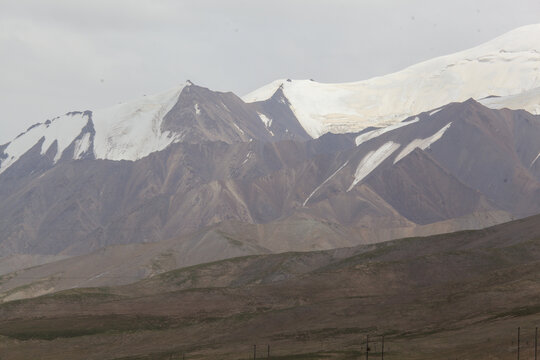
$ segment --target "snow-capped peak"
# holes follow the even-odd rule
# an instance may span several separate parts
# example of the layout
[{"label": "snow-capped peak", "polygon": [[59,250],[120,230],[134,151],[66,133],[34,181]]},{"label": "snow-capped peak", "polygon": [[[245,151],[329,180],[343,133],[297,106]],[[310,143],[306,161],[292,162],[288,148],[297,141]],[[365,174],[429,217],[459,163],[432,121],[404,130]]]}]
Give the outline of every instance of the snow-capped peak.
[{"label": "snow-capped peak", "polygon": [[73,154],[69,154],[75,159],[81,158],[85,153],[92,152],[96,158],[114,160],[136,160],[148,155],[153,152],[161,150],[176,140],[175,134],[160,131],[163,118],[176,102],[184,86],[150,96],[145,96],[137,100],[119,104],[95,111],[71,112],[64,115],[33,126],[6,145],[0,156],[0,174],[4,171],[28,151],[41,142],[40,147],[41,154],[54,152],[53,162],[57,162],[62,156],[65,150],[73,143]]},{"label": "snow-capped peak", "polygon": [[[410,116],[453,102],[463,101],[469,98],[480,99],[493,95],[507,97],[540,87],[540,23],[518,28],[481,45],[468,50],[422,62],[395,73],[357,82],[332,84],[315,82],[310,80],[277,80],[244,96],[243,100],[247,102],[263,101],[269,98],[281,87],[297,118],[308,133],[315,138],[327,132],[343,133],[359,131],[369,126],[382,127],[394,124]],[[539,108],[532,107],[524,109],[533,112]]]},{"label": "snow-capped peak", "polygon": [[281,87],[283,87],[283,85],[286,81],[286,79],[278,79],[242,97],[243,101],[250,103],[252,102],[263,101],[268,99]]},{"label": "snow-capped peak", "polygon": [[[16,137],[12,142],[8,143],[4,151],[4,159],[0,159],[0,173],[17,161],[22,155],[35,146],[39,144],[41,154],[49,153],[49,150],[54,151],[54,162],[60,159],[63,152],[77,137],[88,122],[89,116],[89,112],[72,112],[42,123],[36,124],[31,127],[25,132]],[[79,144],[78,153],[79,155],[88,149],[83,148],[85,144]],[[55,151],[53,147],[57,147]]]}]

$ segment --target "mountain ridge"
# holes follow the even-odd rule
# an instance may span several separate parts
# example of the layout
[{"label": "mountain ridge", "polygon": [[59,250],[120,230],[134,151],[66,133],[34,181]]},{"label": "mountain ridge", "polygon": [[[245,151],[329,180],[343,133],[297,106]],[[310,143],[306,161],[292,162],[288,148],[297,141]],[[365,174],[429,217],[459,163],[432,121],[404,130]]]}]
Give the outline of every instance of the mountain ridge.
[{"label": "mountain ridge", "polygon": [[357,241],[382,241],[413,232],[415,228],[433,225],[432,231],[440,231],[440,223],[447,222],[473,229],[517,217],[527,216],[539,212],[540,181],[536,166],[530,166],[539,151],[540,122],[536,116],[519,111],[489,109],[473,100],[450,104],[435,112],[423,113],[386,132],[335,135],[329,134],[308,141],[289,139],[271,142],[260,140],[241,142],[208,141],[195,143],[179,142],[137,161],[119,161],[92,159],[62,161],[55,165],[38,151],[26,155],[15,165],[0,175],[0,228],[3,235],[0,247],[5,254],[31,253],[77,255],[110,245],[164,240],[188,234],[216,223],[231,220],[255,224],[264,224],[299,218],[356,227],[361,235]]},{"label": "mountain ridge", "polygon": [[[540,25],[535,24],[516,29],[471,49],[425,61],[395,73],[357,82],[337,84],[324,84],[309,80],[277,80],[243,97],[245,104],[241,104],[236,96],[225,92],[208,92],[201,99],[208,109],[202,112],[194,98],[186,97],[181,112],[185,125],[197,124],[195,133],[186,132],[186,126],[179,127],[164,119],[187,89],[205,89],[188,81],[183,85],[155,95],[97,110],[72,112],[32,126],[12,141],[0,146],[0,174],[44,137],[41,154],[55,150],[54,161],[58,161],[69,146],[73,146],[73,155],[69,151],[65,155],[75,159],[85,156],[114,160],[136,160],[180,141],[202,141],[218,139],[226,141],[247,141],[255,137],[272,141],[288,138],[305,140],[318,137],[327,132],[339,133],[358,132],[370,127],[387,127],[413,115],[443,106],[451,102],[461,102],[471,97],[487,106],[498,109],[508,107],[515,109],[521,108],[535,114],[540,113],[540,78],[538,70],[540,63]],[[240,124],[230,120],[228,105],[235,108],[234,115]],[[85,126],[92,127],[94,131],[84,131]]]},{"label": "mountain ridge", "polygon": [[[189,81],[184,86],[129,102],[94,111],[72,111],[50,120],[33,125],[10,142],[0,146],[0,174],[10,167],[35,146],[39,146],[41,156],[51,151],[54,164],[63,159],[75,159],[89,158],[113,160],[138,160],[155,152],[163,150],[172,144],[182,142],[192,142],[223,141],[228,143],[252,141],[254,139],[272,142],[284,139],[309,139],[309,137],[291,114],[287,114],[287,109],[279,109],[279,103],[270,101],[264,107],[247,105],[231,92],[215,92],[196,85]],[[278,120],[272,120],[279,115]]]},{"label": "mountain ridge", "polygon": [[[283,91],[298,119],[312,137],[317,137],[328,131],[338,133],[359,131],[369,126],[383,127],[392,125],[410,116],[454,102],[462,102],[469,98],[480,100],[490,96],[498,96],[499,100],[485,101],[486,105],[496,107],[524,108],[530,112],[539,114],[540,99],[537,95],[540,84],[539,68],[540,63],[540,24],[533,24],[515,29],[483,44],[470,49],[421,62],[394,73],[356,82],[342,83],[319,83],[312,80],[298,80],[284,79],[276,80],[242,97],[247,103],[264,101],[276,91]],[[519,94],[529,91],[529,98],[520,98]]]}]

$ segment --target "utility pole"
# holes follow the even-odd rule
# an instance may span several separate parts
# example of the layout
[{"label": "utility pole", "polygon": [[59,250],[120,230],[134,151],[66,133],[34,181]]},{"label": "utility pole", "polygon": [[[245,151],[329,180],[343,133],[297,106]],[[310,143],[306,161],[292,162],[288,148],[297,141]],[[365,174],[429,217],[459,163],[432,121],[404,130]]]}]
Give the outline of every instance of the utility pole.
[{"label": "utility pole", "polygon": [[366,340],[366,360],[368,360],[369,354],[369,335],[367,335]]},{"label": "utility pole", "polygon": [[381,352],[381,360],[384,360],[384,335],[382,335],[382,339]]},{"label": "utility pole", "polygon": [[537,360],[537,354],[538,338],[538,327],[536,327],[535,330],[535,354],[534,359]]},{"label": "utility pole", "polygon": [[253,359],[255,360],[256,358],[256,345],[253,345]]},{"label": "utility pole", "polygon": [[521,359],[520,358],[520,327],[518,327],[518,333],[517,350],[517,360]]},{"label": "utility pole", "polygon": [[269,360],[270,356],[270,346],[268,343],[267,348],[267,357]]}]

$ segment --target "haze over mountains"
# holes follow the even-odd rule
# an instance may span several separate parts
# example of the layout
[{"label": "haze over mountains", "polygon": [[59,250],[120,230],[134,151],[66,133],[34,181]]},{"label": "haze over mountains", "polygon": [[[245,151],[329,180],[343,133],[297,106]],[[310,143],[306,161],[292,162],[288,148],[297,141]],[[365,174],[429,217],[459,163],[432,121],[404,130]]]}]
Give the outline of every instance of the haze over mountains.
[{"label": "haze over mountains", "polygon": [[[155,251],[128,270],[137,278],[182,266],[240,255],[290,251],[320,250],[383,241],[400,237],[480,228],[540,212],[540,49],[540,25],[532,25],[515,30],[474,49],[427,61],[391,75],[348,84],[323,84],[308,80],[278,80],[241,98],[231,93],[215,92],[189,82],[173,90],[103,109],[76,111],[32,126],[11,142],[0,146],[0,255],[13,263],[6,271],[66,256],[87,255],[111,245],[143,244],[137,254],[147,253],[152,241]],[[164,253],[173,254],[158,269],[148,270]],[[84,276],[95,277],[97,269],[90,269]],[[58,289],[57,284],[48,284],[47,291]],[[112,256],[110,263],[117,263],[119,258]]]}]

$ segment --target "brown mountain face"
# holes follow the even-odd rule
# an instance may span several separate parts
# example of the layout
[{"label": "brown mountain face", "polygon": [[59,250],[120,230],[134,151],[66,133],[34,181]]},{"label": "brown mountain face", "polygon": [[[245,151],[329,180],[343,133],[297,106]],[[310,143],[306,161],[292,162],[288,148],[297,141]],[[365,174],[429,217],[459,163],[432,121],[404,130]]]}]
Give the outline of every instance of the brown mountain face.
[{"label": "brown mountain face", "polygon": [[[189,233],[210,224],[233,219],[254,223],[266,222],[278,219],[284,210],[279,207],[280,197],[287,197],[286,184],[280,184],[268,175],[284,168],[291,169],[327,150],[325,146],[307,143],[287,142],[279,145],[254,141],[245,143],[228,144],[221,142],[209,142],[201,144],[180,143],[136,162],[92,160],[62,162],[45,172],[19,182],[14,190],[4,198],[0,206],[6,215],[0,221],[4,227],[2,247],[5,252],[26,252],[47,254],[68,253],[82,253],[111,244],[154,241]],[[333,143],[326,141],[339,149],[345,146],[341,140]]]},{"label": "brown mountain face", "polygon": [[466,186],[445,170],[426,152],[416,148],[406,157],[393,166],[373,174],[367,181],[370,187],[402,215],[418,224],[428,224],[449,219],[463,217],[476,212],[486,212],[495,209],[480,192]]},{"label": "brown mountain face", "polygon": [[183,142],[197,143],[209,141],[223,141],[228,143],[246,141],[254,138],[269,141],[271,140],[271,135],[255,112],[233,93],[220,93],[211,91],[205,88],[194,85],[184,87],[180,94],[177,102],[165,117],[161,127],[161,131],[170,131],[180,135]]},{"label": "brown mountain face", "polygon": [[283,136],[285,135],[289,138],[297,140],[309,140],[311,138],[299,123],[291,109],[291,105],[284,94],[281,86],[268,100],[251,103],[247,104],[259,113],[265,114],[271,122],[268,126],[268,128],[274,135]]},{"label": "brown mountain face", "polygon": [[[464,103],[449,104],[436,113],[422,113],[390,131],[373,133],[364,130],[359,146],[355,144],[356,134],[328,135],[309,140],[278,91],[267,101],[247,105],[232,93],[217,93],[191,84],[183,89],[176,104],[164,118],[163,129],[185,136],[184,140],[136,161],[95,160],[91,155],[81,160],[62,159],[54,165],[54,152],[41,154],[37,145],[0,175],[0,252],[5,256],[17,254],[82,255],[110,245],[154,242],[183,237],[218,223],[268,224],[304,221],[329,224],[355,234],[350,241],[326,241],[320,235],[289,249],[307,250],[382,241],[405,236],[484,227],[510,219],[540,212],[540,180],[535,159],[540,150],[540,118],[521,111],[491,110],[471,100]],[[249,252],[276,251],[279,247],[259,243]],[[218,259],[220,249],[208,247],[206,259]],[[282,243],[295,241],[293,236]]]},{"label": "brown mountain face", "polygon": [[[454,110],[455,104],[450,109],[466,121],[457,122],[448,131],[448,137],[433,147],[433,157],[461,181],[484,194],[501,208],[512,213],[518,217],[538,212],[537,204],[540,197],[539,177],[531,168],[531,164],[540,151],[540,130],[538,117],[522,111],[501,110],[497,111],[488,109],[470,99],[463,107]],[[448,117],[456,116],[442,112]],[[447,153],[452,149],[452,154]]]},{"label": "brown mountain face", "polygon": [[[467,231],[421,238],[411,238],[345,249],[242,257],[174,270],[129,285],[112,287],[76,288],[31,299],[8,302],[0,305],[0,342],[3,359],[61,359],[176,358],[227,359],[249,358],[256,343],[258,351],[270,343],[272,356],[281,358],[342,359],[365,357],[366,335],[370,338],[370,357],[381,357],[381,336],[385,335],[385,358],[410,360],[464,358],[508,359],[517,356],[516,329],[521,326],[521,356],[533,358],[534,329],[540,319],[540,291],[538,284],[540,277],[540,216],[535,216],[479,231]],[[77,280],[78,272],[70,276]]]},{"label": "brown mountain face", "polygon": [[[423,224],[496,208],[508,212],[516,217],[539,213],[540,184],[531,164],[540,151],[540,117],[519,111],[489,109],[472,100],[462,103],[449,104],[431,116],[426,113],[418,115],[419,121],[382,135],[359,146],[360,155],[390,141],[397,142],[401,146],[364,180],[390,203],[398,207],[400,213],[412,221]],[[444,134],[426,148],[425,140],[440,132]],[[412,144],[418,145],[404,157],[397,159],[404,148],[413,149]]]},{"label": "brown mountain face", "polygon": [[[177,102],[165,117],[161,127],[161,131],[169,131],[180,136],[180,141],[194,143],[221,141],[228,143],[245,142],[255,139],[261,141],[270,142],[288,139],[305,140],[311,139],[298,122],[290,109],[284,101],[276,96],[263,103],[247,104],[234,94],[230,92],[225,93],[212,91],[206,88],[191,84],[183,89],[179,96]],[[262,121],[260,113],[268,121],[267,125]]]}]

